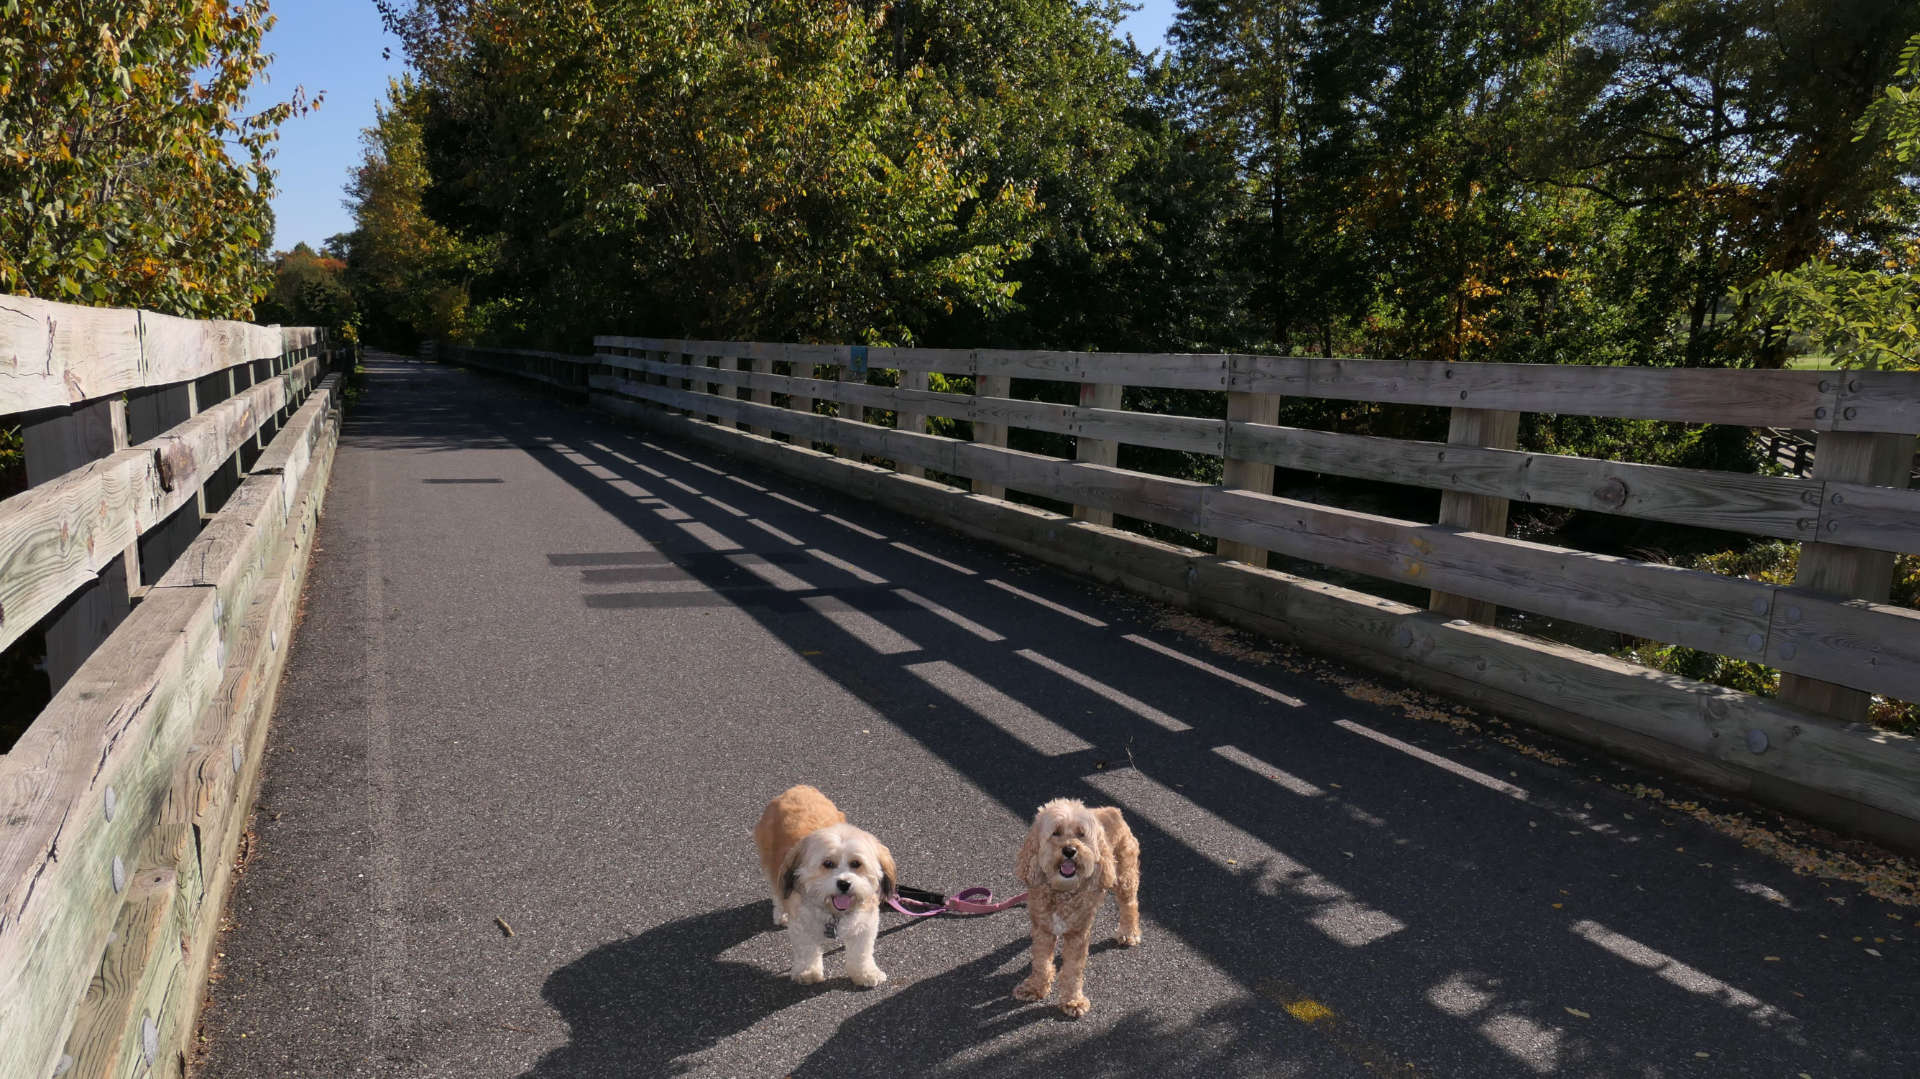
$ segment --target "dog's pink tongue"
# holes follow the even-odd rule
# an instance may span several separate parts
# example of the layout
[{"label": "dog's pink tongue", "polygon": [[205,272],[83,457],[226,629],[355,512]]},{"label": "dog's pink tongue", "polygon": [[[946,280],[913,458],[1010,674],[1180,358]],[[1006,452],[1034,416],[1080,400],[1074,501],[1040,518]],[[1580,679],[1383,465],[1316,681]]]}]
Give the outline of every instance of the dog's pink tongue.
[{"label": "dog's pink tongue", "polygon": [[1063,877],[1073,877],[1077,872],[1077,866],[1073,860],[1063,860],[1059,867],[1059,874]]},{"label": "dog's pink tongue", "polygon": [[835,908],[840,911],[845,911],[849,909],[851,904],[851,896],[844,894],[837,894],[832,897],[832,903]]}]

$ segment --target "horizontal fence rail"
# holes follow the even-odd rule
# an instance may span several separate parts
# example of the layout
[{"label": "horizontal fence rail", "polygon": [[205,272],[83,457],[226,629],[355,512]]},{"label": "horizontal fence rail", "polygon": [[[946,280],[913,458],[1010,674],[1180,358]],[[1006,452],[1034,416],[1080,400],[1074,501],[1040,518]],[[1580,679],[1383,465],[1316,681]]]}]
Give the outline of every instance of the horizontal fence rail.
[{"label": "horizontal fence rail", "polygon": [[244,824],[337,438],[340,351],[317,330],[178,319],[146,312],[82,307],[0,296],[0,424],[21,426],[27,489],[0,501],[0,648],[43,642],[51,699],[0,762],[0,1079],[72,1074],[180,1074],[205,983],[235,850]]},{"label": "horizontal fence rail", "polygon": [[[1861,723],[1869,694],[1920,701],[1920,612],[1886,604],[1893,555],[1920,553],[1920,492],[1906,488],[1920,424],[1920,376],[1910,373],[1689,370],[1245,356],[871,348],[600,336],[593,357],[450,350],[446,358],[516,374],[525,370],[600,407],[943,522],[1047,559],[1373,666],[1489,707],[1911,848],[1920,846],[1920,746]],[[1518,451],[1513,438],[1520,412],[1805,429],[1818,439],[1811,476],[1717,472]],[[1791,587],[1506,537],[1511,502],[1557,506],[1800,542],[1802,571]],[[1493,626],[1500,608],[1763,664],[1785,673],[1779,698],[1760,698]],[[1280,395],[1447,408],[1453,431],[1444,443],[1298,429],[1272,422]],[[1406,521],[1271,494],[1273,466],[1440,490],[1439,521]],[[1228,482],[1208,484],[1116,467],[1120,444],[1220,457]],[[1424,607],[1265,569],[1267,551],[1431,593]],[[1218,391],[1216,415],[1173,415],[1124,409],[1123,388]],[[1215,538],[1215,556],[1103,527],[1117,516]],[[1009,427],[1071,437],[1071,459],[1008,448]],[[1072,505],[1071,516],[999,501],[1009,490]],[[1031,399],[1045,382],[1078,384],[1077,403]],[[930,433],[927,418],[940,418],[971,439]],[[970,393],[928,390],[928,375],[946,375],[944,384]]]}]

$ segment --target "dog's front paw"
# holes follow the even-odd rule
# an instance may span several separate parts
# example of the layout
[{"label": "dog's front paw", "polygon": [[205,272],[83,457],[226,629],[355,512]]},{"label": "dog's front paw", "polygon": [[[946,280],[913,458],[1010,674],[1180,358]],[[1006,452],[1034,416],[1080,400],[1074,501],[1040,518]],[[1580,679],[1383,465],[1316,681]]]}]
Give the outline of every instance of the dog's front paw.
[{"label": "dog's front paw", "polygon": [[1031,1002],[1044,1000],[1050,989],[1050,985],[1030,977],[1017,985],[1011,993],[1017,999]]},{"label": "dog's front paw", "polygon": [[864,970],[857,969],[849,971],[849,977],[856,985],[867,988],[878,986],[887,980],[887,976],[884,971],[875,966]]},{"label": "dog's front paw", "polygon": [[1139,944],[1142,938],[1139,929],[1129,932],[1117,933],[1113,939],[1118,946],[1131,948]]},{"label": "dog's front paw", "polygon": [[1090,1010],[1091,1004],[1089,999],[1083,995],[1077,995],[1071,998],[1061,1001],[1059,1005],[1060,1011],[1069,1018],[1079,1018],[1083,1016]]},{"label": "dog's front paw", "polygon": [[795,982],[802,985],[807,985],[819,983],[824,980],[824,973],[821,966],[817,965],[810,968],[794,971],[792,977]]}]

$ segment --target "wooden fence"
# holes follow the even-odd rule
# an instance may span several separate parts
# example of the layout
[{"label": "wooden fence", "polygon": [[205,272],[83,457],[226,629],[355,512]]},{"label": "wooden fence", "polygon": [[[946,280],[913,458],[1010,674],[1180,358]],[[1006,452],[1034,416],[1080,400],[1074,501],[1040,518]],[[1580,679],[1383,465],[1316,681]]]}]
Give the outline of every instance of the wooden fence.
[{"label": "wooden fence", "polygon": [[234,854],[244,825],[336,440],[338,383],[323,336],[311,329],[186,320],[139,311],[81,307],[0,296],[0,423],[23,427],[27,489],[0,502],[0,648],[43,634],[52,699],[0,761],[0,1079],[181,1074],[205,984]]},{"label": "wooden fence", "polygon": [[[584,391],[596,406],[1009,546],[1033,556],[1368,666],[1473,703],[1909,849],[1920,849],[1920,744],[1862,723],[1870,693],[1920,701],[1920,612],[1887,605],[1894,553],[1920,553],[1920,492],[1905,487],[1920,426],[1920,374],[1701,370],[1415,362],[1246,355],[1185,355],[877,348],[607,337],[592,357],[539,356],[542,381]],[[1703,471],[1516,451],[1517,420],[1526,412],[1804,429],[1819,433],[1811,478]],[[1506,537],[1508,505],[1518,500],[1799,542],[1799,577],[1788,587]],[[1765,699],[1493,626],[1499,607],[1764,664],[1784,672],[1779,697]],[[1275,423],[1281,395],[1448,409],[1448,442],[1425,442],[1290,428]],[[1401,520],[1271,495],[1274,466],[1441,490],[1437,522]],[[1207,484],[1116,468],[1119,443],[1213,455],[1224,460],[1224,484]],[[1431,591],[1423,607],[1264,568],[1267,551]],[[1124,387],[1219,391],[1225,418],[1143,413],[1122,408]],[[1213,555],[1110,528],[1114,514],[1217,538]],[[1073,437],[1074,460],[1007,449],[1013,426]],[[1011,389],[1042,381],[1077,385],[1077,405],[1019,398]],[[1003,500],[1009,488],[1072,504],[1071,517]],[[969,422],[971,441],[926,433],[927,416]],[[971,378],[972,394],[928,390],[929,373]],[[512,371],[512,353],[493,350],[484,365]]]}]

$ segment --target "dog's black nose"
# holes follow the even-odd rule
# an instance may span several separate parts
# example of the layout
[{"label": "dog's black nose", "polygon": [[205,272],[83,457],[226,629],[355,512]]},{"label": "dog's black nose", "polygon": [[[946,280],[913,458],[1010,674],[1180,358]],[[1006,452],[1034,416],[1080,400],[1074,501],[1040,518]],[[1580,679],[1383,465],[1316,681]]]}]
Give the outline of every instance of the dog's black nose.
[{"label": "dog's black nose", "polygon": [[1065,846],[1062,851],[1063,857],[1067,859],[1072,859],[1076,856],[1077,848],[1073,846]]},{"label": "dog's black nose", "polygon": [[845,893],[850,891],[851,885],[850,881],[843,879],[836,882],[840,892]]}]

